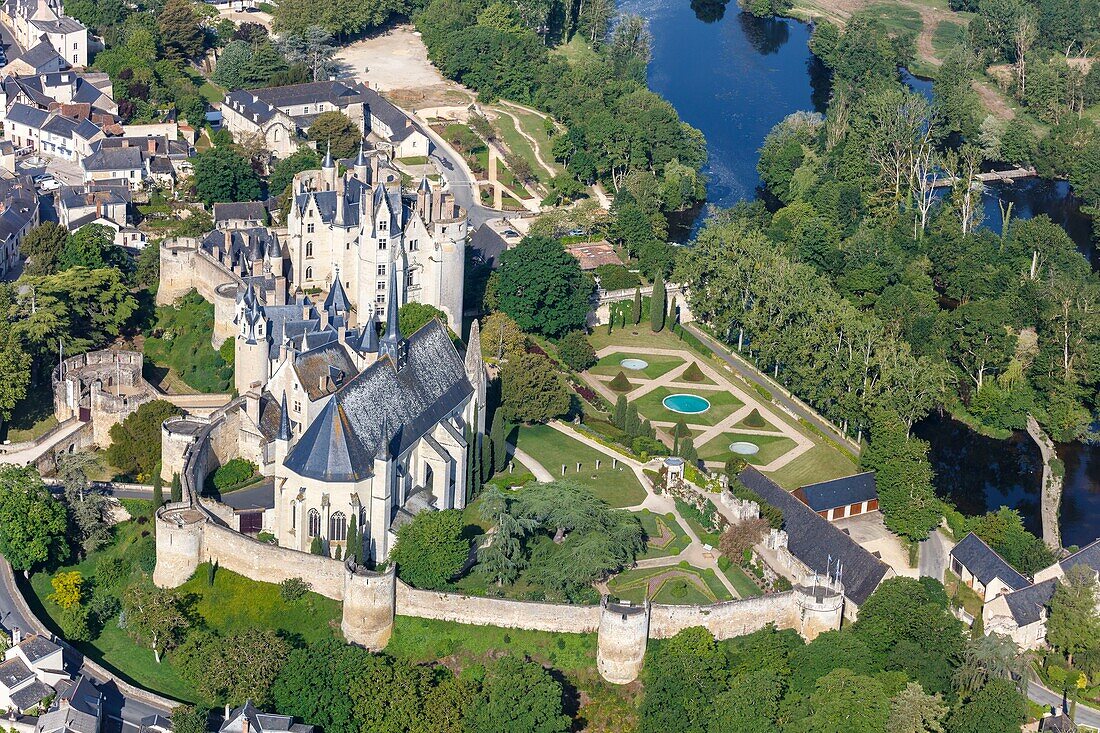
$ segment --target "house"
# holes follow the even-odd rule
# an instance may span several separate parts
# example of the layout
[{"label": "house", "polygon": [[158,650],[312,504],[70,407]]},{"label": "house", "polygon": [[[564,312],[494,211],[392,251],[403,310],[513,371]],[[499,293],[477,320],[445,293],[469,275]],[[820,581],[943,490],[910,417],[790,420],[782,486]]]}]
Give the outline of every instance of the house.
[{"label": "house", "polygon": [[57,696],[46,713],[39,717],[34,729],[34,733],[98,733],[101,727],[103,695],[92,682],[81,676],[73,680],[62,680],[57,687]]},{"label": "house", "polygon": [[17,628],[12,631],[12,646],[5,654],[5,659],[0,665],[0,711],[13,710],[20,715],[38,706],[42,700],[55,694],[55,686],[69,678],[63,670],[62,648],[47,638],[37,635],[22,638],[21,631]]},{"label": "house", "polygon": [[12,31],[18,44],[23,48],[30,49],[44,43],[67,64],[79,67],[87,66],[88,59],[88,30],[78,21],[64,14],[64,9],[60,0],[5,0],[0,8],[0,17]]},{"label": "house", "polygon": [[391,103],[376,91],[361,84],[362,96],[369,114],[369,132],[392,147],[394,157],[399,158],[426,156],[431,153],[431,144],[429,138],[419,127],[415,125],[403,111]]},{"label": "house", "polygon": [[142,249],[148,243],[146,234],[129,223],[129,207],[131,200],[129,186],[124,183],[97,183],[78,186],[63,186],[59,192],[57,209],[60,223],[73,233],[85,225],[94,224],[105,226],[114,232],[113,244],[131,249]]},{"label": "house", "polygon": [[138,733],[173,733],[172,723],[170,718],[157,714],[142,718],[139,722],[139,729]]},{"label": "house", "polygon": [[294,733],[314,733],[315,726],[295,722],[293,717],[289,716],[270,714],[259,711],[249,699],[244,705],[230,712],[218,730],[218,733],[271,733],[275,731]]},{"label": "house", "polygon": [[17,148],[29,148],[44,155],[76,162],[91,154],[95,144],[105,138],[102,129],[90,120],[67,116],[58,111],[48,111],[17,102],[8,108],[5,123],[5,134]]},{"label": "house", "polygon": [[800,487],[791,493],[797,498],[822,517],[830,521],[858,515],[878,510],[878,498],[874,472],[866,472],[850,476]]},{"label": "house", "polygon": [[264,146],[277,158],[285,158],[292,154],[300,144],[297,126],[290,116],[258,98],[250,91],[237,89],[230,92],[221,104],[221,124],[233,134],[235,140],[240,141],[258,136],[262,138]]},{"label": "house", "polygon": [[1039,733],[1077,733],[1078,729],[1070,714],[1066,693],[1064,691],[1061,706],[1053,706],[1040,718],[1038,728]]},{"label": "house", "polygon": [[34,75],[59,72],[70,67],[69,65],[48,42],[43,41],[34,45],[21,55],[16,58],[9,60],[3,68],[4,74]]},{"label": "house", "polygon": [[0,168],[10,174],[16,173],[16,159],[15,148],[10,140],[0,140]]},{"label": "house", "polygon": [[268,209],[265,202],[254,202],[226,203],[214,203],[213,208],[213,221],[216,229],[246,229],[264,227],[268,225]]},{"label": "house", "polygon": [[1070,568],[1082,564],[1100,574],[1100,538],[1085,547],[1035,574],[1034,583],[1014,591],[998,595],[984,605],[982,610],[985,632],[1007,634],[1022,648],[1035,649],[1046,642],[1046,623],[1050,601],[1058,582]]},{"label": "house", "polygon": [[39,199],[32,179],[28,176],[18,176],[14,178],[0,180],[0,277],[6,277],[20,265],[20,245],[28,231],[39,224]]},{"label": "house", "polygon": [[854,620],[859,608],[870,596],[883,580],[894,575],[894,570],[858,544],[847,534],[753,467],[748,467],[737,476],[744,486],[758,494],[765,502],[781,510],[783,515],[783,530],[772,530],[766,542],[767,547],[775,552],[779,560],[797,575],[815,574],[840,578],[846,599],[844,617]]},{"label": "house", "polygon": [[988,602],[997,596],[1019,590],[1031,585],[1031,582],[1014,569],[979,537],[973,533],[969,534],[953,548],[950,554],[950,568],[965,584],[977,592],[984,602]]},{"label": "house", "polygon": [[48,73],[24,74],[7,74],[0,82],[0,123],[6,118],[8,108],[17,103],[48,111],[55,109],[70,117],[81,119],[90,119],[101,126],[118,121],[118,106],[113,97],[113,86],[108,75],[98,72],[78,72],[67,69]]},{"label": "house", "polygon": [[605,241],[582,243],[568,246],[565,251],[577,259],[583,271],[590,272],[602,265],[622,265],[623,263],[611,244]]},{"label": "house", "polygon": [[340,80],[331,80],[257,89],[252,94],[259,100],[289,116],[299,130],[305,133],[316,117],[325,112],[338,111],[346,115],[364,134],[367,130],[365,105],[367,88],[360,84],[350,85]]},{"label": "house", "polygon": [[84,183],[91,183],[124,180],[132,191],[140,190],[149,173],[148,156],[142,148],[130,145],[119,147],[101,145],[96,148],[94,152],[81,160]]}]

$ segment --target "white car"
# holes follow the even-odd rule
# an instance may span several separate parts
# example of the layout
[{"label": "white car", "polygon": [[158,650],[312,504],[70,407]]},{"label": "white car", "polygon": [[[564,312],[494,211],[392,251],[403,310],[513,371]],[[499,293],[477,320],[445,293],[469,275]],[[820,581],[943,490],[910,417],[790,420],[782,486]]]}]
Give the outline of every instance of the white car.
[{"label": "white car", "polygon": [[58,190],[61,186],[61,183],[52,177],[49,177],[39,183],[39,189],[43,192],[50,192]]}]

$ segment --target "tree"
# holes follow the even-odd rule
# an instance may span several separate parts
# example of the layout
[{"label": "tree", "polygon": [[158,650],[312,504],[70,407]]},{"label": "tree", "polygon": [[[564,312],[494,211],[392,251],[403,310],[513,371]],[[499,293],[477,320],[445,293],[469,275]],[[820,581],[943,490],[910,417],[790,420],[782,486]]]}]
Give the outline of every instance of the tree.
[{"label": "tree", "polygon": [[107,456],[112,465],[124,472],[132,475],[151,476],[161,458],[161,430],[163,422],[168,418],[180,414],[179,408],[164,400],[155,400],[143,404],[120,423],[112,426],[110,430],[111,444],[107,450]]},{"label": "tree", "polygon": [[445,313],[436,307],[426,304],[415,302],[409,302],[399,308],[399,327],[402,333],[407,337],[432,320],[439,320],[445,327],[447,324],[447,318]]},{"label": "tree", "polygon": [[188,705],[179,705],[173,708],[171,715],[173,733],[208,733],[209,711]]},{"label": "tree", "polygon": [[1024,654],[1010,637],[996,633],[978,636],[968,641],[961,663],[954,675],[955,685],[962,697],[970,697],[982,688],[990,679],[1005,679],[1017,684],[1023,694],[1026,690],[1028,671],[1028,655]]},{"label": "tree", "polygon": [[296,152],[284,159],[277,161],[273,167],[269,182],[269,190],[274,195],[281,195],[286,192],[292,181],[294,175],[303,171],[320,169],[321,159],[316,151],[306,146],[301,146]]},{"label": "tree", "polygon": [[1003,679],[994,679],[988,683],[971,699],[955,710],[948,720],[948,733],[1016,733],[1027,718],[1027,705],[1026,698],[1020,694],[1013,683]]},{"label": "tree", "polygon": [[541,665],[512,656],[506,656],[488,666],[475,703],[469,707],[465,721],[466,730],[470,733],[565,733],[570,730],[570,718],[562,712],[562,686]]},{"label": "tree", "polygon": [[651,328],[654,333],[663,330],[665,323],[667,303],[667,295],[663,275],[658,274],[653,285],[653,291],[651,296],[650,309]]},{"label": "tree", "polygon": [[1050,602],[1050,611],[1047,623],[1047,640],[1056,649],[1064,654],[1071,666],[1076,653],[1100,648],[1100,615],[1097,611],[1097,600],[1100,596],[1100,589],[1093,571],[1084,564],[1078,564],[1071,567],[1064,577],[1059,579]]},{"label": "tree", "polygon": [[69,234],[66,228],[54,222],[46,222],[30,230],[19,244],[20,253],[27,261],[25,266],[24,273],[29,276],[40,276],[54,274],[57,270],[57,262],[69,238]]},{"label": "tree", "polygon": [[312,538],[309,552],[314,555],[326,555],[324,542],[319,535]]},{"label": "tree", "polygon": [[161,475],[161,465],[158,463],[155,469],[153,477],[153,495],[152,500],[154,512],[164,504],[163,485],[163,479]]},{"label": "tree", "polygon": [[347,544],[347,558],[354,560],[357,564],[362,562],[362,539],[360,535],[359,522],[353,517],[348,526],[348,530],[346,542]]},{"label": "tree", "polygon": [[844,668],[832,671],[818,681],[816,691],[810,696],[809,705],[813,712],[807,720],[805,730],[809,733],[835,733],[842,730],[848,733],[878,733],[885,730],[890,710],[890,703],[882,684],[874,678],[857,674]]},{"label": "tree", "polygon": [[248,159],[236,148],[232,146],[221,145],[198,154],[194,159],[194,178],[197,194],[204,203],[253,201],[260,197],[260,187],[259,180]]},{"label": "tree", "polygon": [[507,448],[506,435],[507,431],[504,418],[503,411],[498,409],[495,413],[492,422],[490,430],[490,438],[493,448],[492,450],[494,459],[492,469],[492,473],[500,473],[506,468],[508,455]]},{"label": "tree", "polygon": [[370,655],[366,650],[330,637],[309,646],[293,649],[287,656],[286,661],[270,689],[275,710],[306,720],[326,731],[350,731],[359,730],[355,700],[348,694],[348,683],[364,674]]},{"label": "tree", "polygon": [[131,587],[125,594],[123,601],[127,632],[136,643],[144,644],[152,650],[158,665],[161,660],[161,655],[166,649],[174,646],[189,625],[188,617],[183,613],[178,595],[172,591],[142,584]]},{"label": "tree", "polygon": [[542,354],[528,353],[507,363],[502,372],[502,409],[505,417],[511,422],[534,423],[543,423],[567,413],[570,408],[570,397],[565,385],[554,363]]},{"label": "tree", "polygon": [[111,507],[107,498],[97,493],[88,493],[89,483],[88,473],[96,464],[96,459],[91,453],[83,452],[57,456],[57,475],[63,481],[65,502],[67,506],[70,523],[70,536],[78,542],[82,553],[86,555],[109,543],[111,536]]},{"label": "tree", "polygon": [[178,473],[173,473],[173,476],[171,484],[171,501],[175,503],[182,501],[182,486],[180,476]]},{"label": "tree", "polygon": [[31,467],[18,467],[9,464],[0,466],[0,552],[16,570],[23,571],[26,576],[36,567],[65,560],[69,552],[66,536],[67,518],[64,506],[54,499],[44,485],[37,471]]},{"label": "tree", "polygon": [[464,524],[462,512],[457,510],[443,510],[431,512],[420,512],[413,520],[398,529],[397,541],[390,555],[390,560],[397,565],[399,578],[417,588],[438,589],[445,587],[463,568],[469,556],[469,542],[463,535]]},{"label": "tree", "polygon": [[70,571],[56,574],[51,580],[53,592],[47,598],[64,610],[79,606],[83,600],[83,590],[84,582],[82,574],[78,571]]},{"label": "tree", "polygon": [[344,113],[337,111],[322,112],[311,123],[308,131],[309,139],[317,143],[318,149],[326,149],[331,144],[331,152],[334,158],[350,158],[355,156],[359,149],[362,135],[359,129]]},{"label": "tree", "polygon": [[526,352],[527,342],[527,337],[516,322],[505,313],[498,311],[488,315],[481,323],[481,341],[482,355],[485,360],[495,363],[504,360],[520,356]]},{"label": "tree", "polygon": [[886,728],[887,733],[945,733],[943,723],[948,711],[941,695],[926,695],[918,683],[909,682],[904,689],[893,698],[890,704],[890,712]]},{"label": "tree", "polygon": [[913,542],[923,540],[939,524],[941,517],[940,503],[934,492],[932,467],[928,457],[929,446],[927,442],[908,436],[906,428],[899,424],[889,424],[874,428],[870,444],[861,457],[862,468],[875,472],[880,507],[884,514],[886,527]]},{"label": "tree", "polygon": [[166,58],[177,61],[196,59],[204,52],[205,34],[189,0],[167,0],[157,19],[158,26],[164,41],[164,54]]},{"label": "tree", "polygon": [[[291,649],[290,645],[273,629],[249,629],[230,633],[224,636],[208,632],[192,632],[173,654],[173,665],[185,679],[191,682],[205,699],[218,704],[233,704],[250,698],[259,707],[268,707],[272,701],[271,689]],[[214,659],[232,660],[225,664],[211,664]]]},{"label": "tree", "polygon": [[762,540],[770,525],[767,519],[759,518],[745,520],[728,526],[723,532],[720,538],[719,547],[722,554],[734,564],[740,564],[745,550],[751,549],[755,545]]},{"label": "tree", "polygon": [[[311,81],[320,81],[327,77],[335,68],[334,56],[336,51],[331,32],[322,26],[314,24],[307,25],[298,32],[283,33],[280,23],[276,20],[276,29],[280,34],[278,49],[290,63],[304,67],[311,76]],[[303,0],[290,0],[278,6],[277,12],[290,9]]]},{"label": "tree", "polygon": [[590,307],[591,282],[582,272],[576,258],[566,252],[559,241],[542,236],[530,236],[524,238],[517,246],[504,252],[501,256],[498,291],[501,309],[515,320],[521,329],[554,338],[584,327]]},{"label": "tree", "polygon": [[239,40],[234,40],[224,47],[218,57],[216,67],[212,76],[213,80],[227,89],[237,89],[246,87],[246,73],[247,67],[252,57],[251,47],[249,43]]},{"label": "tree", "polygon": [[[25,398],[30,383],[32,358],[24,347],[23,340],[17,333],[10,322],[4,321],[0,323],[0,425],[10,419],[17,404]],[[0,291],[0,312],[10,312],[12,290]],[[8,301],[6,308],[3,303],[4,299]]]},{"label": "tree", "polygon": [[594,365],[597,360],[596,353],[583,330],[576,330],[568,332],[558,343],[558,354],[568,367],[576,371],[583,371]]}]

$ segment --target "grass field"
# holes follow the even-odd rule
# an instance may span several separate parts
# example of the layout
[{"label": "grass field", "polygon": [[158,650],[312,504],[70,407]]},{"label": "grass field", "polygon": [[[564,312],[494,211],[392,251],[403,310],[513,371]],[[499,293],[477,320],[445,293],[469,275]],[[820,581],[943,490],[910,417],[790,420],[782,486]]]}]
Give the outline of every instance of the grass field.
[{"label": "grass field", "polygon": [[749,598],[759,596],[763,594],[759,587],[755,584],[741,568],[735,565],[731,565],[722,571],[725,576],[734,587],[740,598]]},{"label": "grass field", "polygon": [[[656,379],[678,367],[684,364],[684,359],[679,357],[625,352],[617,352],[603,357],[590,370],[593,374],[613,376],[622,370],[628,378],[640,374],[649,379]],[[642,370],[630,370],[622,367],[621,362],[628,358],[633,358],[645,360],[648,365]]]},{"label": "grass field", "polygon": [[967,43],[968,31],[966,25],[948,22],[941,22],[936,26],[932,36],[932,44],[937,53],[942,56],[948,54],[958,46]]},{"label": "grass field", "polygon": [[778,432],[781,430],[758,414],[759,420],[764,423],[759,425],[759,421],[755,424],[749,424],[749,416],[735,424],[734,427],[739,428],[755,430],[766,430]]},{"label": "grass field", "polygon": [[709,441],[698,449],[699,456],[704,460],[711,460],[724,462],[734,455],[729,449],[729,445],[733,442],[747,442],[755,444],[761,449],[755,455],[741,456],[749,463],[755,465],[765,465],[782,456],[796,446],[795,442],[786,436],[776,435],[760,435],[729,432],[721,435]]},{"label": "grass field", "polygon": [[[730,393],[719,390],[690,390],[683,388],[659,387],[633,401],[641,415],[653,421],[674,422],[681,420],[689,424],[708,425],[716,425],[732,414],[744,404]],[[685,393],[698,394],[710,402],[710,407],[706,412],[695,414],[680,414],[663,406],[663,399],[671,395]]]},{"label": "grass field", "polygon": [[27,395],[15,405],[10,419],[0,424],[0,439],[15,443],[32,440],[42,436],[59,423],[53,413],[53,395],[47,379],[42,384],[28,388]]},{"label": "grass field", "polygon": [[[518,427],[515,439],[517,447],[529,454],[553,475],[559,478],[562,463],[568,468],[564,477],[587,487],[598,497],[613,507],[624,507],[638,505],[645,499],[646,493],[633,472],[621,464],[618,469],[612,467],[612,457],[597,451],[548,426],[538,425]],[[594,469],[597,458],[602,462],[599,470]],[[576,466],[579,461],[582,465],[581,472],[576,472]]]},{"label": "grass field", "polygon": [[[639,605],[645,601],[651,580],[667,574],[651,597],[652,602],[673,605],[705,605],[733,598],[712,570],[696,568],[685,563],[673,566],[627,570],[608,581],[608,589],[620,599]],[[701,588],[697,580],[703,582]]]},{"label": "grass field", "polygon": [[826,445],[817,445],[777,470],[769,473],[769,477],[781,486],[789,490],[808,484],[851,475],[858,471],[858,464],[841,451]]},{"label": "grass field", "polygon": [[[637,559],[677,556],[690,544],[690,539],[671,513],[664,515],[660,515],[650,512],[647,508],[636,512],[649,539],[647,551]],[[666,534],[665,530],[672,535],[660,545],[654,544],[656,540]]]},{"label": "grass field", "polygon": [[916,34],[923,30],[923,23],[919,10],[890,3],[884,2],[871,5],[864,12],[877,19],[890,30],[910,32]]},{"label": "grass field", "polygon": [[548,177],[546,172],[539,163],[531,143],[518,132],[515,121],[508,114],[500,113],[494,123],[503,142],[512,153],[525,161],[529,166],[536,179],[543,181]]}]

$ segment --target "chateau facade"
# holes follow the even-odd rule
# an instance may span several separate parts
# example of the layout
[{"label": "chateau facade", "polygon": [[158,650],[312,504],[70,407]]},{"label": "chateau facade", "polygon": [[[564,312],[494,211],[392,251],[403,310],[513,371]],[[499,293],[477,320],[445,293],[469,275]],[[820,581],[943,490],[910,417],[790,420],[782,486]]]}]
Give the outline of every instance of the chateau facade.
[{"label": "chateau facade", "polygon": [[[452,196],[423,179],[414,193],[403,191],[399,174],[377,150],[370,154],[362,147],[349,172],[340,176],[330,154],[326,156],[320,171],[301,172],[293,179],[293,201],[288,218],[285,246],[294,285],[304,289],[330,289],[338,277],[361,314],[371,307],[380,311],[393,302],[397,307],[413,301],[436,306],[446,314],[449,326],[459,332],[462,319],[464,255],[468,224],[465,210],[455,204]],[[396,274],[397,291],[391,299],[390,274]]]}]

